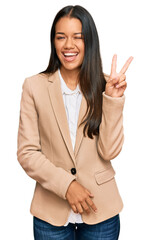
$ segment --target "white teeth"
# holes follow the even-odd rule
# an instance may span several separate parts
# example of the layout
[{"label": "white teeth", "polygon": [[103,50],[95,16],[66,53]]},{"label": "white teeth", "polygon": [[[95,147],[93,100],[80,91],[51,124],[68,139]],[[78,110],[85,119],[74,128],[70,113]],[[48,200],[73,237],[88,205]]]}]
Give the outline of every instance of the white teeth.
[{"label": "white teeth", "polygon": [[75,56],[79,53],[64,53],[64,56]]}]

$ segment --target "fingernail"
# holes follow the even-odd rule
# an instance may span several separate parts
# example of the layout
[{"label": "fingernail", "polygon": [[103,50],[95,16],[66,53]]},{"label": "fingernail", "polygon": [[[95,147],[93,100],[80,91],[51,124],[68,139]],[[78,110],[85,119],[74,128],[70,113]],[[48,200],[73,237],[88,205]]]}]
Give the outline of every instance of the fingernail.
[{"label": "fingernail", "polygon": [[92,194],[89,195],[92,197],[94,197],[94,195]]}]

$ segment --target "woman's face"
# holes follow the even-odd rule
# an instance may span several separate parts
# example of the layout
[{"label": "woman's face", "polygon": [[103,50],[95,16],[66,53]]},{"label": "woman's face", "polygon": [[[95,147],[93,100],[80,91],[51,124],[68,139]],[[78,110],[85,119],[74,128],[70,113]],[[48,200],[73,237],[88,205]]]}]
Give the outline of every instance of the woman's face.
[{"label": "woman's face", "polygon": [[84,56],[84,41],[82,33],[82,26],[81,21],[75,18],[63,17],[56,23],[55,30],[55,36],[54,43],[57,55],[61,63],[61,69],[68,70],[79,70],[79,69],[82,64]]}]

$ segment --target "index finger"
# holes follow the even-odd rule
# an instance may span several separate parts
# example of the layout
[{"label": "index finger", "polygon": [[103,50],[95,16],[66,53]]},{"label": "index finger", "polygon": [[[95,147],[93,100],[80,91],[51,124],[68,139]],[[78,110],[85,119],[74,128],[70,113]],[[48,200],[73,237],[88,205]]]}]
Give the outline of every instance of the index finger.
[{"label": "index finger", "polygon": [[115,54],[112,59],[111,70],[111,76],[112,76],[116,73],[117,61],[117,55]]},{"label": "index finger", "polygon": [[124,74],[127,70],[133,59],[132,55],[126,62],[120,72],[122,74]]}]

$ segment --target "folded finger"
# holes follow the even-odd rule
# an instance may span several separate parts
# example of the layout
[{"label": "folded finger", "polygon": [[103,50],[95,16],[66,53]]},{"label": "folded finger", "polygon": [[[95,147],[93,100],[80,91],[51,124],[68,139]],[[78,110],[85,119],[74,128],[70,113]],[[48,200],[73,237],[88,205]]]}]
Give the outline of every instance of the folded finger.
[{"label": "folded finger", "polygon": [[127,87],[127,82],[125,81],[122,82],[116,85],[116,88]]},{"label": "folded finger", "polygon": [[111,80],[108,82],[110,86],[112,86],[118,83],[120,79],[121,78],[117,77],[113,79],[109,79]]},{"label": "folded finger", "polygon": [[119,77],[119,79],[118,83],[119,83],[126,80],[126,75],[125,74],[121,74]]}]

